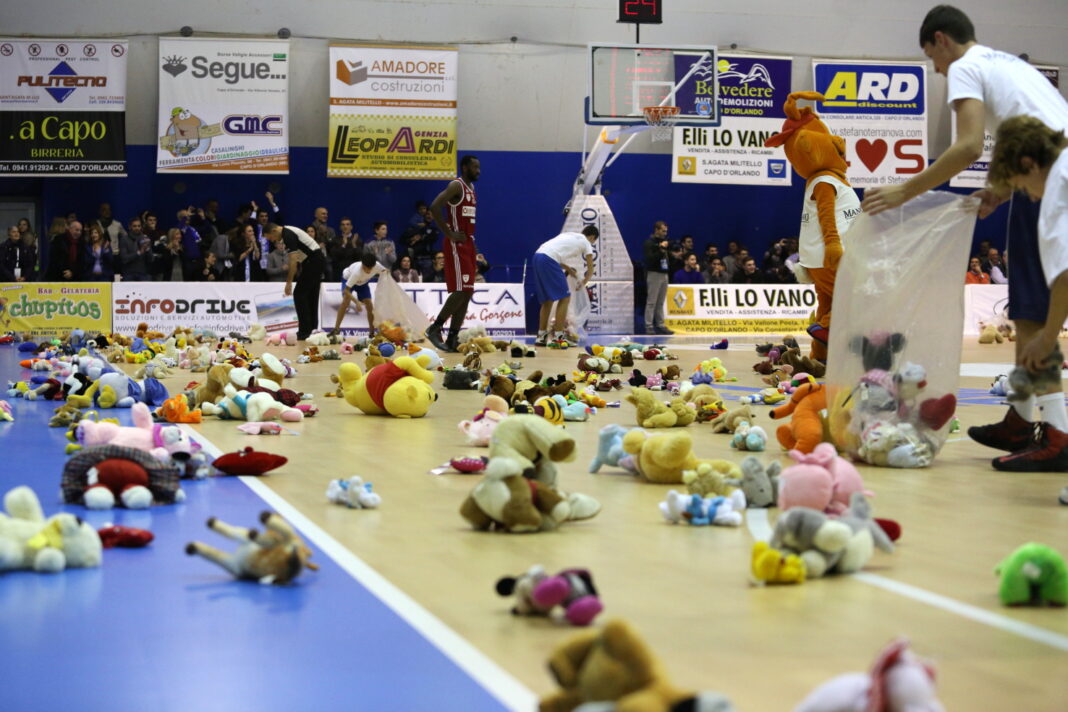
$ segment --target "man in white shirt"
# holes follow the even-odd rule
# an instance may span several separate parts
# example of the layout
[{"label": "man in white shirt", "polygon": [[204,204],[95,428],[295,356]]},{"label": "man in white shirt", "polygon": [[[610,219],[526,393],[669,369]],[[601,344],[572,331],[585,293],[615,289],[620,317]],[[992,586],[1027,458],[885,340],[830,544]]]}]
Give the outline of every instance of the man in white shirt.
[{"label": "man in white shirt", "polygon": [[991,283],[994,284],[1006,284],[1008,283],[998,250],[992,247],[987,251],[986,260]]},{"label": "man in white shirt", "polygon": [[342,303],[338,310],[334,328],[330,335],[336,335],[340,333],[341,324],[348,307],[355,298],[357,313],[360,309],[359,304],[363,304],[366,309],[369,329],[369,333],[373,335],[375,330],[373,304],[369,286],[369,282],[380,275],[388,273],[387,269],[377,261],[372,253],[366,251],[359,261],[352,264],[342,272]]},{"label": "man in white shirt", "polygon": [[[903,184],[867,190],[861,208],[873,214],[896,207],[954,177],[981,157],[986,127],[994,132],[1006,118],[1021,115],[1032,116],[1057,131],[1068,129],[1068,103],[1041,73],[1020,58],[976,43],[973,24],[963,12],[949,5],[938,5],[927,14],[920,30],[920,46],[934,64],[935,72],[946,75],[948,86],[947,101],[953,108],[958,139],[926,169]],[[1045,323],[1050,298],[1038,251],[1038,204],[1015,199],[1010,208],[1007,254],[1011,255],[1012,271],[1009,287],[1009,317],[1015,322],[1017,366],[1027,345],[1037,336]],[[1041,421],[1068,424],[1068,418],[1058,382],[1055,393],[1039,391],[1027,399],[1016,400],[1002,422],[969,428],[968,435],[980,444],[1014,453],[1034,445],[1033,409],[1038,403]],[[1003,187],[987,187],[974,194],[982,200],[979,217],[986,217],[1012,194]]]},{"label": "man in white shirt", "polygon": [[[594,255],[592,246],[599,236],[599,229],[589,224],[580,233],[564,232],[541,245],[535,253],[532,263],[532,274],[537,297],[540,304],[539,329],[535,345],[544,346],[551,340],[564,347],[570,346],[566,333],[566,321],[571,291],[564,273],[578,279],[577,270],[571,265],[585,263],[585,274],[579,287],[583,289],[592,276]],[[555,306],[556,312],[554,333],[550,336],[548,329],[550,316]]]}]

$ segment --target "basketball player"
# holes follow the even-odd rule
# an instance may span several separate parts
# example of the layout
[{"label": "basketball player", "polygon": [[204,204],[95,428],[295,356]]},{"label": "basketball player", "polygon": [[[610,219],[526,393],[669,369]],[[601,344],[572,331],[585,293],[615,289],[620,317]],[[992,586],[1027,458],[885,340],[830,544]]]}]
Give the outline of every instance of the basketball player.
[{"label": "basketball player", "polygon": [[[476,196],[473,186],[480,176],[480,163],[478,158],[467,154],[460,162],[461,176],[453,180],[433,201],[430,210],[434,220],[445,236],[444,246],[445,258],[445,280],[449,294],[437,317],[425,333],[426,337],[435,348],[449,352],[456,352],[458,348],[458,338],[474,288],[477,271],[475,239]],[[451,319],[448,338],[443,341],[441,330],[447,319]]]},{"label": "basketball player", "polygon": [[[305,340],[318,326],[319,296],[325,261],[321,248],[304,230],[293,226],[283,226],[271,223],[264,228],[263,234],[273,244],[283,240],[288,253],[288,273],[284,292],[285,296],[293,296],[298,319],[297,340]],[[297,273],[298,265],[302,268],[294,291],[293,280]]]}]

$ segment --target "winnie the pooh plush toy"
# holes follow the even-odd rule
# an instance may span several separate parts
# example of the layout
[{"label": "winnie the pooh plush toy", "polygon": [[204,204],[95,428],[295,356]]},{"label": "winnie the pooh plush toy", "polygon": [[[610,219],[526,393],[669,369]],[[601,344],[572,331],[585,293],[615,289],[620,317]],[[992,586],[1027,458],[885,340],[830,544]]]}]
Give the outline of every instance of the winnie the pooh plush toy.
[{"label": "winnie the pooh plush toy", "polygon": [[799,238],[800,258],[797,270],[798,281],[814,283],[816,288],[817,306],[814,323],[807,329],[812,338],[811,357],[826,363],[834,286],[838,265],[843,254],[842,238],[860,212],[860,201],[846,178],[846,143],[841,137],[833,135],[810,107],[797,108],[797,100],[824,101],[824,96],[817,92],[804,91],[790,93],[783,108],[787,117],[780,132],[769,137],[765,142],[766,147],[783,146],[788,160],[798,175],[806,180],[805,196]]},{"label": "winnie the pooh plush toy", "polygon": [[378,415],[387,414],[400,418],[424,417],[437,396],[431,385],[435,376],[425,368],[430,361],[426,355],[417,360],[404,355],[394,361],[384,363],[374,367],[364,375],[359,366],[353,363],[342,363],[339,369],[338,377],[346,402],[366,413]]}]

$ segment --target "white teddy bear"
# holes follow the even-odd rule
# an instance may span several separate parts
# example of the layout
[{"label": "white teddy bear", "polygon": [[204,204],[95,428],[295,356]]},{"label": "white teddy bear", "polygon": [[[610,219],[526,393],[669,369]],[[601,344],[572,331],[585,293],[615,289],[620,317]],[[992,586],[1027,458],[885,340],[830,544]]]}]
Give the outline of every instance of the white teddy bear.
[{"label": "white teddy bear", "polygon": [[89,524],[70,514],[62,513],[45,520],[38,498],[29,487],[21,486],[9,491],[4,497],[4,507],[7,513],[0,513],[0,571],[26,569],[53,574],[67,568],[100,566],[102,558],[102,545],[98,534]]},{"label": "white teddy bear", "polygon": [[726,497],[701,498],[697,495],[692,495],[671,490],[667,494],[665,501],[659,504],[660,511],[667,521],[676,524],[686,521],[692,523],[693,513],[690,508],[696,496],[700,502],[697,517],[710,519],[710,524],[718,526],[740,526],[743,520],[741,512],[746,508],[745,494],[739,488]]},{"label": "white teddy bear", "polygon": [[363,481],[360,476],[354,476],[346,480],[340,479],[330,480],[326,494],[328,500],[334,503],[346,505],[350,508],[363,509],[377,508],[381,503],[381,496],[372,490],[372,483]]}]

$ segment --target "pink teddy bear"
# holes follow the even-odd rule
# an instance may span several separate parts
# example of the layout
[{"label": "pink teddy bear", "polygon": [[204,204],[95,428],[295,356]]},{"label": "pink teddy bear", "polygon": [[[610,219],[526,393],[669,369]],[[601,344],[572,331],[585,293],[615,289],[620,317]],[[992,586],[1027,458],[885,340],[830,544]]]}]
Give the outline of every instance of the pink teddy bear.
[{"label": "pink teddy bear", "polygon": [[150,453],[162,461],[169,461],[171,457],[177,455],[177,459],[188,459],[193,450],[193,444],[181,429],[174,425],[154,423],[148,406],[143,403],[137,403],[130,409],[134,426],[121,426],[107,422],[96,422],[85,418],[77,424],[76,435],[78,443],[85,447],[108,444],[130,447]]},{"label": "pink teddy bear", "polygon": [[793,449],[789,454],[797,463],[783,470],[780,479],[778,506],[783,511],[800,506],[806,507],[834,515],[840,515],[848,509],[851,495],[855,492],[860,492],[870,497],[873,493],[865,489],[862,477],[853,464],[838,455],[833,445],[821,442],[809,455]]}]

